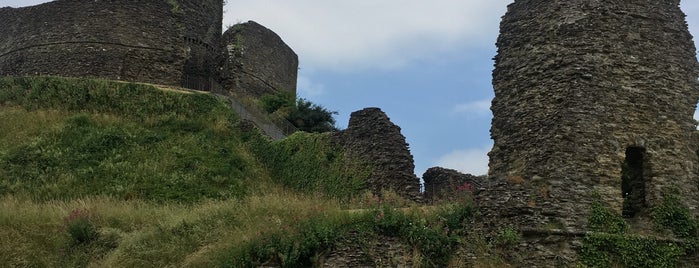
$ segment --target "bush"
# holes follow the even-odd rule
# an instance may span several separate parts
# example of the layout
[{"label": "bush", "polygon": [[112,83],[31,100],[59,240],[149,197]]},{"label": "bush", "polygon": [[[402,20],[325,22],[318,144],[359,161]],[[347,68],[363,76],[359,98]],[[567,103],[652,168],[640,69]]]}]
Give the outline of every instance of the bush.
[{"label": "bush", "polygon": [[327,110],[327,109],[304,99],[297,100],[295,109],[293,109],[287,119],[299,129],[303,131],[316,133],[336,131],[334,115],[339,114],[336,112]]},{"label": "bush", "polygon": [[86,209],[81,210],[79,209],[74,209],[64,220],[66,230],[70,237],[72,246],[73,245],[87,244],[93,241],[95,241],[99,238],[99,234],[96,229],[92,224],[89,219],[89,211]]},{"label": "bush", "polygon": [[300,130],[302,131],[316,133],[328,132],[338,130],[335,126],[336,121],[333,117],[338,112],[330,111],[323,107],[312,102],[302,98],[295,100],[293,95],[283,92],[279,92],[275,94],[269,94],[263,95],[260,99],[263,109],[269,113],[278,113]]}]

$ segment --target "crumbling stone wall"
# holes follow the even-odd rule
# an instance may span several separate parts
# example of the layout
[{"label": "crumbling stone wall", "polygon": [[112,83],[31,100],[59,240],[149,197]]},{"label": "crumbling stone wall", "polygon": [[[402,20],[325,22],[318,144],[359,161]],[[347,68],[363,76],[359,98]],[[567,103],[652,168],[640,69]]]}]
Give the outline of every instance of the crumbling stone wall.
[{"label": "crumbling stone wall", "polygon": [[330,252],[321,259],[320,267],[414,267],[413,262],[413,248],[405,244],[398,238],[385,236],[381,235],[369,241],[361,241],[364,240],[369,240],[365,237],[361,237],[356,232],[348,237],[339,242],[335,249]]},{"label": "crumbling stone wall", "polygon": [[342,149],[349,158],[358,160],[369,165],[373,168],[366,184],[371,191],[380,195],[382,190],[393,190],[402,197],[412,200],[420,200],[420,185],[419,180],[414,173],[414,161],[405,138],[400,131],[400,127],[392,123],[387,115],[378,108],[366,108],[351,114],[347,129],[334,134],[333,139]]},{"label": "crumbling stone wall", "polygon": [[[530,194],[546,197],[546,203],[528,204],[536,207],[543,206],[546,214],[562,220],[567,228],[584,228],[593,192],[599,193],[602,199],[621,213],[624,196],[644,192],[644,203],[640,206],[646,208],[659,202],[663,191],[675,185],[680,187],[685,202],[695,214],[697,207],[697,159],[691,138],[695,129],[693,117],[699,95],[697,80],[699,71],[693,42],[677,0],[660,1],[648,0],[574,0],[570,1],[516,0],[502,19],[493,79],[495,97],[492,103],[493,119],[491,131],[495,144],[490,154],[490,174],[503,180],[520,181],[519,185],[531,186]],[[636,178],[643,189],[622,190],[622,165],[632,158],[640,158],[642,176]],[[640,210],[639,215],[648,214]]]},{"label": "crumbling stone wall", "polygon": [[223,87],[230,91],[244,93],[252,96],[260,96],[266,94],[280,92],[288,92],[296,97],[296,87],[298,68],[298,56],[276,33],[253,21],[234,25],[224,33],[223,38],[228,56],[223,75]]},{"label": "crumbling stone wall", "polygon": [[164,84],[178,84],[187,76],[212,75],[218,68],[221,56],[219,44],[222,20],[222,0],[172,0],[144,1],[130,0],[87,1],[75,0],[57,0],[40,5],[20,8],[0,8],[0,19],[3,25],[0,29],[0,75],[53,75],[83,77],[93,77]]},{"label": "crumbling stone wall", "polygon": [[456,170],[437,167],[432,167],[425,172],[422,177],[424,181],[424,196],[426,201],[433,201],[451,197],[456,193],[457,193],[458,187],[462,187],[465,184],[473,188],[468,190],[472,190],[476,188],[480,188],[481,182],[484,178],[475,176],[470,174],[464,174]]}]

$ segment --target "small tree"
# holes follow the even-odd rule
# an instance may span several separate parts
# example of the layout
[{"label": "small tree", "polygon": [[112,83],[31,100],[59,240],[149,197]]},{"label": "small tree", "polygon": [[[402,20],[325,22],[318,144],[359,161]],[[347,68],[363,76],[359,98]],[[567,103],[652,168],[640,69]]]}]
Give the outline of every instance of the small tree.
[{"label": "small tree", "polygon": [[330,111],[323,107],[301,98],[297,100],[295,109],[292,110],[287,119],[300,130],[308,132],[313,132],[317,133],[334,131],[338,129],[334,126],[336,122],[332,115],[339,114],[335,111]]},{"label": "small tree", "polygon": [[323,107],[303,98],[295,99],[293,95],[283,92],[279,92],[274,94],[269,94],[263,95],[260,99],[263,109],[270,114],[276,114],[283,117],[290,122],[301,131],[318,133],[338,130],[335,126],[336,120],[332,117],[338,113],[334,111],[330,111]]}]

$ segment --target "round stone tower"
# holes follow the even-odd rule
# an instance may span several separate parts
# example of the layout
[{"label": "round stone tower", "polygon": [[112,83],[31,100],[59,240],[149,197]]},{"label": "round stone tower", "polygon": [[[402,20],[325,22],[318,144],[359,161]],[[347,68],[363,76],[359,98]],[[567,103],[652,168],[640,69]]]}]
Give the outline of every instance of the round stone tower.
[{"label": "round stone tower", "polygon": [[599,197],[626,217],[645,217],[649,208],[659,203],[663,192],[677,189],[692,212],[697,210],[697,174],[698,162],[694,137],[696,127],[693,116],[699,96],[697,85],[699,70],[693,42],[677,0],[515,0],[502,20],[493,79],[495,95],[491,108],[494,115],[491,131],[495,146],[490,153],[490,175],[506,179],[508,183],[528,189],[532,197],[522,200],[522,207],[543,208],[544,214],[559,219],[565,227],[585,227],[590,201]]},{"label": "round stone tower", "polygon": [[89,1],[77,0],[57,0],[40,5],[20,8],[0,8],[0,20],[3,25],[0,29],[0,76],[41,75],[51,75],[81,77],[96,77],[109,79],[177,85],[187,80],[216,77],[223,59],[220,46],[223,4],[221,0],[154,0],[148,1],[128,0]]}]

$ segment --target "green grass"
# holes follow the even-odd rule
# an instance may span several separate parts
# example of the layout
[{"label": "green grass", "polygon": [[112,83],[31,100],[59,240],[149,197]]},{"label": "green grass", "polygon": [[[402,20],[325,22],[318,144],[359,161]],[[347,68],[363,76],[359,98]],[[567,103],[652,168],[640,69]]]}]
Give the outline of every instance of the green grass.
[{"label": "green grass", "polygon": [[321,193],[328,197],[347,201],[359,195],[364,186],[363,183],[370,173],[370,167],[363,166],[357,161],[347,158],[339,149],[335,148],[331,142],[331,137],[329,133],[318,134],[314,133],[297,132],[282,140],[271,143],[258,137],[250,140],[251,150],[269,170],[274,181],[287,187],[304,193]]},{"label": "green grass", "polygon": [[36,200],[65,200],[95,195],[106,195],[123,199],[140,198],[162,202],[194,202],[204,199],[224,199],[244,196],[249,190],[247,181],[260,176],[261,170],[255,159],[251,157],[235,126],[237,119],[224,102],[210,95],[163,91],[150,86],[93,80],[50,78],[0,79],[0,103],[4,104],[0,116],[4,125],[8,126],[0,137],[0,195],[27,195]]},{"label": "green grass", "polygon": [[[360,231],[362,237],[392,236],[398,238],[413,249],[414,259],[423,266],[446,266],[461,241],[471,210],[467,204],[446,204],[431,210],[416,208],[396,210],[385,204],[411,205],[389,194],[380,202],[361,201],[367,196],[362,184],[370,169],[357,163],[334,148],[328,134],[297,133],[281,141],[272,142],[241,123],[224,101],[207,94],[161,89],[147,85],[96,80],[48,77],[0,78],[0,242],[0,264],[11,267],[245,267],[271,261],[288,268],[318,264],[319,257],[331,250],[351,231]],[[364,210],[345,210],[359,207]]]}]

